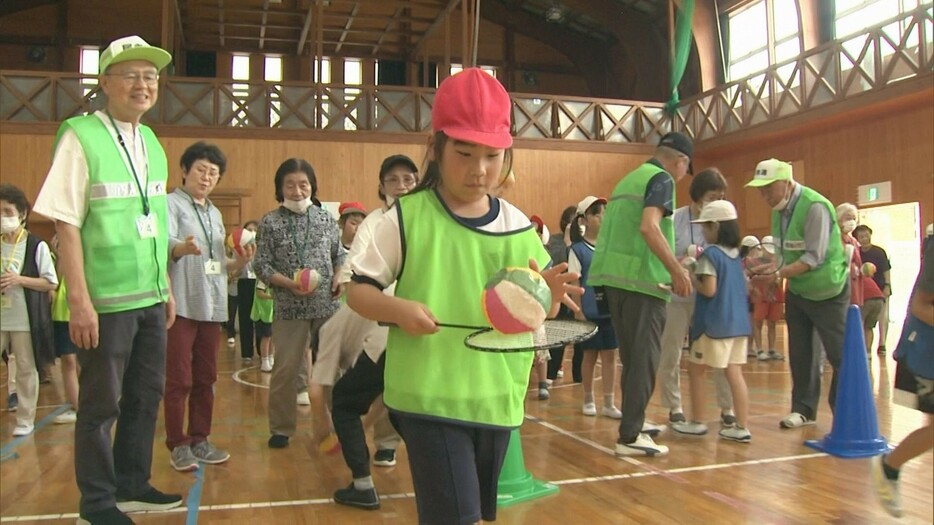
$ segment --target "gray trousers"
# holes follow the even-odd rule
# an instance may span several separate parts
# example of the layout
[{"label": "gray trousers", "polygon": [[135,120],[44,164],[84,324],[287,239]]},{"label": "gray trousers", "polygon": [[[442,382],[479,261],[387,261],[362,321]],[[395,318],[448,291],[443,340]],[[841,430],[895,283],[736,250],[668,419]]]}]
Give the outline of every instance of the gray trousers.
[{"label": "gray trousers", "polygon": [[832,411],[835,405],[838,373],[842,357],[847,311],[850,301],[850,290],[848,282],[839,295],[830,299],[819,301],[808,300],[789,291],[786,297],[785,313],[788,332],[789,363],[793,382],[791,410],[812,420],[816,418],[820,398],[821,384],[820,364],[821,356],[813,341],[815,333],[821,341],[829,361],[833,368],[833,373],[829,396],[829,401]]},{"label": "gray trousers", "polygon": [[307,368],[305,364],[305,352],[308,347],[318,348],[318,335],[321,327],[327,319],[291,320],[274,320],[272,326],[272,341],[276,350],[274,364],[270,381],[270,389],[268,401],[268,413],[270,432],[274,435],[292,436],[296,432],[297,418],[296,396],[303,386],[307,391]]},{"label": "gray trousers", "polygon": [[622,417],[619,427],[619,443],[631,443],[637,438],[641,431],[645,418],[645,411],[654,390],[656,375],[660,357],[661,337],[666,321],[666,301],[648,295],[610,287],[605,287],[606,295],[612,322],[619,344],[619,354],[623,368],[620,380],[622,393]]},{"label": "gray trousers", "polygon": [[[657,379],[660,383],[660,393],[662,405],[672,411],[683,411],[680,387],[680,363],[682,355],[682,344],[690,326],[695,306],[694,301],[670,301],[666,308],[667,314],[666,323],[661,338],[661,354],[658,369],[658,375]],[[723,369],[711,369],[711,374],[715,383],[718,403],[722,412],[733,409],[733,399],[731,390]]]},{"label": "gray trousers", "polygon": [[[99,315],[99,346],[91,350],[77,350],[80,367],[79,386],[79,407],[75,429],[75,468],[77,485],[81,493],[80,511],[83,515],[114,507],[117,498],[132,499],[149,491],[155,427],[164,386],[167,332],[164,304],[160,304],[136,310]],[[111,429],[116,421],[116,432],[111,440]]]}]

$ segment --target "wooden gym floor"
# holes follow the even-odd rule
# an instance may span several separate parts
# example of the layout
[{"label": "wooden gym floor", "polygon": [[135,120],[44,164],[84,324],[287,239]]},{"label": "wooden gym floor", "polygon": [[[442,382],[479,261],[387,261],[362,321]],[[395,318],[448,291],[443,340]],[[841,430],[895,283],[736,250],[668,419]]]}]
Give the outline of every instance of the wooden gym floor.
[{"label": "wooden gym floor", "polygon": [[[751,397],[750,428],[754,437],[750,445],[717,440],[715,396],[708,375],[710,434],[692,438],[667,431],[658,440],[672,448],[669,457],[619,460],[611,451],[616,438],[616,421],[580,415],[581,387],[570,382],[570,361],[565,378],[555,383],[550,401],[538,401],[532,391],[527,402],[527,420],[521,430],[526,466],[537,478],[556,483],[561,489],[557,495],[499,510],[497,523],[542,525],[638,523],[759,524],[819,524],[932,523],[934,475],[931,453],[907,464],[902,473],[903,519],[890,519],[875,499],[867,459],[839,460],[803,446],[802,440],[822,437],[831,428],[830,410],[823,401],[816,426],[780,431],[777,421],[789,411],[791,381],[786,362],[751,362],[744,367]],[[205,466],[196,473],[177,473],[170,467],[161,424],[157,430],[152,483],[163,491],[187,494],[188,507],[171,512],[133,515],[139,524],[411,524],[417,521],[405,450],[402,446],[397,467],[372,469],[382,500],[381,510],[370,512],[338,506],[329,500],[334,490],[347,484],[351,477],[340,456],[321,455],[311,441],[310,411],[299,406],[300,427],[289,448],[275,451],[266,447],[268,432],[266,413],[268,374],[260,373],[257,362],[241,364],[238,348],[221,348],[212,441],[233,453],[227,465]],[[52,384],[42,385],[35,433],[23,439],[11,439],[15,415],[3,410],[0,423],[3,462],[0,466],[0,523],[74,524],[79,496],[73,478],[73,426],[50,424],[62,398],[57,370]],[[873,355],[871,373],[881,432],[893,443],[923,424],[923,414],[891,404],[894,363],[888,356],[882,365]],[[658,423],[668,418],[656,395],[647,413]],[[0,375],[4,408],[6,397],[6,367]],[[686,373],[682,371],[682,390],[687,391]],[[830,376],[824,373],[824,400]]]}]

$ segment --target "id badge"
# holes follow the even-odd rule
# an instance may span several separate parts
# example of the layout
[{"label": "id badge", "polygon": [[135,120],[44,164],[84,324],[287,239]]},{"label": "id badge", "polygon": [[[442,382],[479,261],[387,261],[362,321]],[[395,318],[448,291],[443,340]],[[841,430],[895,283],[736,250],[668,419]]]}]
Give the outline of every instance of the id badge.
[{"label": "id badge", "polygon": [[256,279],[257,277],[255,272],[251,270],[247,272],[246,277],[248,279]]},{"label": "id badge", "polygon": [[1,295],[0,296],[0,308],[5,309],[7,309],[12,308],[12,304],[13,302],[11,297],[5,294]]},{"label": "id badge", "polygon": [[205,262],[205,275],[221,275],[221,267],[220,262],[216,260],[211,259]]},{"label": "id badge", "polygon": [[137,218],[136,223],[140,238],[154,238],[157,234],[157,226],[154,213],[150,213],[150,215],[142,215]]}]

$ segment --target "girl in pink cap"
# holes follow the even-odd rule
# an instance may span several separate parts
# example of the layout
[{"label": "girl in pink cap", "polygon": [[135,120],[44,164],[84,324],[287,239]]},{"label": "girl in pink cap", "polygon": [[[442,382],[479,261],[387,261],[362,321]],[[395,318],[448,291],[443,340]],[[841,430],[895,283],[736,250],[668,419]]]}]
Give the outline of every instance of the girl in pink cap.
[{"label": "girl in pink cap", "polygon": [[[420,524],[472,523],[495,520],[498,481],[511,431],[521,425],[533,353],[495,354],[474,351],[463,345],[467,330],[437,327],[438,320],[469,325],[486,325],[480,299],[485,281],[503,267],[528,266],[537,271],[549,265],[549,257],[528,218],[510,203],[490,195],[508,177],[512,161],[510,126],[511,100],[499,81],[473,67],[445,80],[435,94],[425,176],[413,192],[399,199],[378,225],[369,249],[351,262],[354,274],[348,293],[348,304],[363,316],[399,326],[390,330],[387,346],[384,401],[407,446]],[[552,316],[561,301],[575,309],[566,291],[579,289],[568,284],[580,276],[566,273],[566,263],[541,271],[553,294]],[[394,298],[379,292],[396,282]]]}]

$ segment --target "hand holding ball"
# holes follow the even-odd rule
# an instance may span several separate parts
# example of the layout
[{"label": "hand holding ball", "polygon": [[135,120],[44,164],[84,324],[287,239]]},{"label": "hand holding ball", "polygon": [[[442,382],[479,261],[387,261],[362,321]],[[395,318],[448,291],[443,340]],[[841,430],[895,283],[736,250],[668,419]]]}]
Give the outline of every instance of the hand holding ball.
[{"label": "hand holding ball", "polygon": [[233,250],[242,257],[245,253],[244,249],[247,245],[255,243],[256,234],[250,230],[238,227],[234,229],[226,239],[226,245],[228,248]]},{"label": "hand holding ball", "polygon": [[702,246],[696,244],[692,244],[687,247],[685,254],[686,257],[694,259],[696,263],[696,260],[700,257],[704,250]]},{"label": "hand holding ball", "polygon": [[301,292],[311,292],[315,290],[319,284],[320,276],[318,272],[315,269],[305,268],[294,272],[293,279],[297,284],[298,282]]},{"label": "hand holding ball", "polygon": [[864,262],[861,268],[861,273],[868,277],[873,277],[877,270],[876,265],[870,262]]},{"label": "hand holding ball", "polygon": [[515,267],[503,269],[495,274],[486,284],[482,297],[482,303],[485,315],[490,325],[496,330],[505,334],[513,334],[533,331],[541,327],[551,307],[552,300],[551,291],[544,279],[540,274],[528,268]]}]

